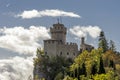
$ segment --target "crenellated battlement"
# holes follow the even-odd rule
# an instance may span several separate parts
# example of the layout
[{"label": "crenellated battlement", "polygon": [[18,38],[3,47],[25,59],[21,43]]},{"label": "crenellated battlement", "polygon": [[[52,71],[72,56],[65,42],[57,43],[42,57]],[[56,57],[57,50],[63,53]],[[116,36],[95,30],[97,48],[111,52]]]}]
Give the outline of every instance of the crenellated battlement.
[{"label": "crenellated battlement", "polygon": [[62,32],[66,34],[66,30],[68,30],[66,28],[59,26],[55,26],[57,27],[50,27],[50,31],[51,33]]},{"label": "crenellated battlement", "polygon": [[69,46],[78,45],[76,43],[68,42],[64,44],[63,43],[61,40],[44,40],[44,43],[51,44],[56,44],[54,43],[61,45],[59,44]]},{"label": "crenellated battlement", "polygon": [[67,28],[62,24],[58,23],[59,24],[53,24],[53,27],[50,28],[50,31],[53,32],[59,31],[66,32]]},{"label": "crenellated battlement", "polygon": [[49,44],[56,44],[54,43],[58,44],[62,44],[64,43],[60,40],[44,40],[44,43]]}]

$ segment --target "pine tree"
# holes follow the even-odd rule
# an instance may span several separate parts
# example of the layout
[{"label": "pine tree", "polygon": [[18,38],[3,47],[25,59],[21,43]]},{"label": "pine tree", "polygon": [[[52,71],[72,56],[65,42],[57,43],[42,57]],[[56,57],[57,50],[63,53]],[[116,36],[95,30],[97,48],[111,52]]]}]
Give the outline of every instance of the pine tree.
[{"label": "pine tree", "polygon": [[109,49],[113,51],[114,53],[116,50],[115,45],[113,41],[111,40],[110,39],[109,48]]},{"label": "pine tree", "polygon": [[100,32],[99,41],[99,48],[102,48],[104,53],[105,52],[108,50],[108,44],[103,31]]}]

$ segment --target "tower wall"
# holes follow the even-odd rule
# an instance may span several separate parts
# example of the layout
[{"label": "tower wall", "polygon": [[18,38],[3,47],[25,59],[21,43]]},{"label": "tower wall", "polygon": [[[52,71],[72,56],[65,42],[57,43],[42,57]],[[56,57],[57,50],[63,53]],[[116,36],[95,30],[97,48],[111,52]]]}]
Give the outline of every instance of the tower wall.
[{"label": "tower wall", "polygon": [[57,49],[57,43],[58,45],[57,41],[53,40],[44,40],[44,50],[45,54],[49,56],[54,56],[52,55],[56,56],[57,54],[56,55]]}]

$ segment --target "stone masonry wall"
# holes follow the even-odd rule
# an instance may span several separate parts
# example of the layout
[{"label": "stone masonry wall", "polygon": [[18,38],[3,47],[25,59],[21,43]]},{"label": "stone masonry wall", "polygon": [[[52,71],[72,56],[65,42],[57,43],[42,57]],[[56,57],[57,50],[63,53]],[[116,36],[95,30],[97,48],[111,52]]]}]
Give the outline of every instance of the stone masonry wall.
[{"label": "stone masonry wall", "polygon": [[64,44],[59,41],[46,41],[45,43],[44,41],[44,46],[45,54],[47,54],[49,56],[58,56],[56,55],[61,56],[63,56],[69,58],[73,58],[77,56],[78,54],[78,47],[76,43],[71,43],[67,44],[69,43],[65,44]]}]

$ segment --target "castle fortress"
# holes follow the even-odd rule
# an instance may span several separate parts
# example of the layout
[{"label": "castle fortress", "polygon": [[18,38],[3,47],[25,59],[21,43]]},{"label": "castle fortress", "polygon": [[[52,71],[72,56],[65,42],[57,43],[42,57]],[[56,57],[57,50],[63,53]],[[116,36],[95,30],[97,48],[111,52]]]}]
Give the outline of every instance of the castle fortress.
[{"label": "castle fortress", "polygon": [[[52,39],[44,40],[44,51],[45,55],[48,55],[49,57],[62,56],[66,58],[67,59],[73,59],[83,51],[86,50],[90,51],[95,47],[92,47],[92,46],[85,43],[84,38],[83,36],[81,39],[80,49],[78,49],[78,45],[75,43],[70,43],[66,42],[66,39],[67,29],[63,24],[57,23],[58,24],[53,24],[53,27],[50,28],[51,38]],[[33,73],[34,75],[34,79],[36,74],[37,76],[38,74],[39,78],[47,78],[45,79],[49,80],[49,76],[48,78],[47,75],[42,71],[38,71],[43,69],[41,69],[41,65],[40,67],[39,64],[35,65]]]},{"label": "castle fortress", "polygon": [[50,57],[55,56],[61,56],[69,58],[73,58],[72,59],[76,57],[79,53],[85,50],[91,51],[94,47],[85,43],[84,38],[83,36],[81,39],[80,49],[78,49],[78,45],[75,43],[69,42],[71,43],[66,42],[66,40],[67,28],[62,24],[58,22],[57,24],[53,24],[53,27],[50,28],[51,38],[52,39],[44,40],[44,53]]}]

